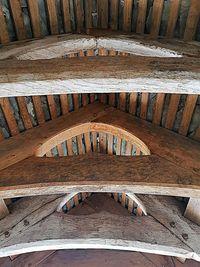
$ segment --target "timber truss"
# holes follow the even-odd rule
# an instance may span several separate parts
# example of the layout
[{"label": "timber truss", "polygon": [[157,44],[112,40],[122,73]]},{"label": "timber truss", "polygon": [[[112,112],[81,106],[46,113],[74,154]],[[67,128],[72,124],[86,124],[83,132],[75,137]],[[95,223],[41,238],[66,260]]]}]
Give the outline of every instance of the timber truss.
[{"label": "timber truss", "polygon": [[[11,214],[0,221],[0,257],[34,251],[56,249],[91,248],[114,249],[148,252],[194,259],[200,262],[200,228],[182,215],[178,202],[173,196],[200,198],[200,147],[199,143],[152,124],[121,111],[98,102],[94,102],[76,111],[58,118],[1,142],[0,151],[0,195],[2,199],[28,196],[11,205]],[[63,207],[71,198],[80,193],[84,195],[89,192],[116,194],[122,194],[122,206],[118,204],[106,194],[95,194],[86,199],[83,203],[65,214],[61,212]],[[125,209],[127,199],[132,202],[136,202],[146,216],[136,217],[131,216]],[[76,137],[79,143],[79,155],[72,156],[73,145],[68,141]],[[120,156],[119,148],[124,139],[127,147],[127,156]],[[80,141],[83,134],[85,138],[84,149]],[[58,153],[56,157],[52,157],[56,147]],[[67,151],[60,149],[65,142]],[[113,150],[113,143],[115,138],[117,142]],[[104,137],[108,135],[108,144]]]},{"label": "timber truss", "polygon": [[[195,211],[190,207],[199,206],[200,190],[200,144],[187,138],[98,102],[94,102],[78,110],[43,124],[0,142],[0,198],[6,214],[5,200],[11,198],[26,197],[11,205],[11,213],[0,221],[0,257],[34,251],[56,249],[91,248],[116,249],[147,252],[193,259],[200,261],[200,228],[195,222],[200,223],[198,207]],[[0,97],[74,93],[125,92],[146,92],[199,94],[200,84],[199,46],[194,43],[172,41],[168,42],[147,40],[138,36],[107,35],[89,30],[89,35],[69,35],[48,37],[41,40],[27,41],[3,47],[0,53]],[[101,51],[118,51],[126,54],[130,57],[91,57],[67,58],[73,53],[88,51],[88,56],[91,49]],[[177,201],[173,196],[190,198],[185,214],[191,221],[183,216]],[[65,214],[61,212],[73,198],[77,207]],[[133,217],[134,206],[145,216]],[[74,153],[72,138],[77,139],[78,153]],[[125,142],[126,151],[124,156],[120,149]],[[79,194],[82,194],[83,205],[79,205]],[[110,193],[120,205],[108,197]],[[128,211],[124,207],[128,207]]]}]

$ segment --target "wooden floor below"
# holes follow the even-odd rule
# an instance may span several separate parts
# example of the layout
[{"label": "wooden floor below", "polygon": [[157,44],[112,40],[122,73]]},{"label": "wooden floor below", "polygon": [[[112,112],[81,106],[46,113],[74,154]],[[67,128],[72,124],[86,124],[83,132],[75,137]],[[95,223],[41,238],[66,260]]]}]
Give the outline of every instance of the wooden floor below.
[{"label": "wooden floor below", "polygon": [[102,250],[61,250],[57,251],[47,251],[24,254],[17,257],[13,261],[8,257],[0,259],[0,267],[27,267],[34,266],[43,267],[41,266],[55,267],[53,266],[60,267],[64,266],[67,267],[100,267],[104,266],[109,267],[124,267],[122,266],[131,267],[184,267],[200,267],[200,263],[192,260],[188,260],[183,264],[176,259],[172,257],[163,256],[152,254],[133,252],[120,251]]}]

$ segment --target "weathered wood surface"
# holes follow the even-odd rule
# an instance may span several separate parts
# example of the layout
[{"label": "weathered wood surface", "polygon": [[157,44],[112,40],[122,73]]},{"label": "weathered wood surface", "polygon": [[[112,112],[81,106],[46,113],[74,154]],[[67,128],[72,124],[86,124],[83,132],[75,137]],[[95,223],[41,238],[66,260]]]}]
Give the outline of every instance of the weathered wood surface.
[{"label": "weathered wood surface", "polygon": [[9,214],[9,211],[5,202],[3,199],[0,199],[0,220],[5,217]]},{"label": "weathered wood surface", "polygon": [[[37,127],[29,130],[14,137],[0,142],[0,169],[2,169],[28,157],[33,155],[46,141],[51,148],[43,152],[42,156],[53,147],[54,147],[56,143],[61,143],[66,140],[71,138],[80,132],[88,131],[88,123],[98,117],[105,113],[107,108],[111,109],[97,102],[89,105],[69,114],[69,113]],[[63,133],[64,134],[64,141],[63,139]],[[82,125],[85,124],[85,127]]]},{"label": "weathered wood surface", "polygon": [[174,164],[155,155],[149,156],[140,156],[136,157],[128,156],[120,156],[93,153],[84,155],[54,158],[29,158],[1,171],[0,178],[0,198],[7,198],[23,196],[62,193],[87,192],[117,192],[172,195],[190,197],[200,197],[200,176],[184,168],[179,167]]},{"label": "weathered wood surface", "polygon": [[[0,229],[6,228],[7,235],[5,236],[4,231],[1,231],[0,240],[0,255],[1,257],[10,255],[42,250],[62,249],[89,248],[125,250],[134,251],[139,251],[152,253],[190,258],[200,261],[199,252],[199,245],[193,248],[178,238],[178,234],[175,234],[151,216],[137,217],[132,217],[119,205],[106,195],[95,195],[85,201],[85,205],[80,205],[76,208],[71,210],[67,215],[54,212],[46,206],[37,209],[34,214],[28,214],[23,218],[31,224],[25,224],[19,221],[19,215],[15,217],[12,222],[12,228],[4,226],[10,223],[9,216],[0,222]],[[193,225],[188,221],[187,225],[190,229]],[[197,228],[196,233],[196,238],[200,236]],[[55,202],[51,201],[52,207],[55,207]],[[26,213],[22,209],[20,213]],[[33,217],[36,221],[32,223]],[[13,213],[18,212],[14,209]]]},{"label": "weathered wood surface", "polygon": [[107,92],[130,92],[137,91],[148,92],[198,94],[200,93],[200,63],[199,59],[189,58],[158,58],[134,56],[130,57],[125,57],[121,56],[115,57],[105,56],[103,57],[88,57],[60,59],[39,60],[31,61],[20,61],[14,60],[0,61],[0,97],[10,96],[33,95],[59,94],[70,93],[88,93],[92,92],[98,93]]},{"label": "weathered wood surface", "polygon": [[184,216],[186,217],[197,224],[200,225],[200,198],[190,198],[185,211]]}]

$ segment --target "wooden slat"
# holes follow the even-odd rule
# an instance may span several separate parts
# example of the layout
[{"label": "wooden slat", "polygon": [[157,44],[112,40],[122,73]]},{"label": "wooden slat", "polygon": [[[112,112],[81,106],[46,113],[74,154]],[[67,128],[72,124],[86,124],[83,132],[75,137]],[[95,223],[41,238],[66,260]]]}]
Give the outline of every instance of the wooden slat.
[{"label": "wooden slat", "polygon": [[14,20],[15,28],[17,35],[18,40],[21,40],[26,39],[26,32],[23,17],[21,6],[20,0],[9,0],[9,2],[11,9],[13,20]]},{"label": "wooden slat", "polygon": [[97,145],[97,133],[96,132],[92,132],[92,142],[93,148],[93,152],[97,152],[97,148],[98,150]]},{"label": "wooden slat", "polygon": [[45,121],[44,110],[43,112],[41,100],[40,96],[33,96],[32,98],[36,114],[37,119],[39,124],[44,123]]},{"label": "wooden slat", "polygon": [[161,120],[162,116],[163,107],[165,98],[165,94],[163,93],[159,93],[161,94],[157,94],[156,99],[155,108],[153,118],[153,123],[155,124],[160,125]]},{"label": "wooden slat", "polygon": [[63,115],[68,113],[69,112],[68,101],[68,96],[66,95],[60,95],[61,106],[62,112]]},{"label": "wooden slat", "polygon": [[64,151],[62,145],[63,144],[58,144],[57,147],[58,153],[60,157],[63,156],[64,156]]},{"label": "wooden slat", "polygon": [[118,28],[118,1],[114,0],[111,0],[110,4],[111,6],[111,17],[110,28],[113,30],[117,30]]},{"label": "wooden slat", "polygon": [[51,34],[59,34],[58,27],[58,22],[56,6],[55,0],[46,0],[47,8],[49,17],[49,21],[50,25]]},{"label": "wooden slat", "polygon": [[160,27],[162,14],[164,2],[164,0],[154,0],[153,5],[152,15],[151,28],[150,34],[152,38],[154,38],[158,36],[159,34]]},{"label": "wooden slat", "polygon": [[97,0],[97,6],[98,22],[98,28],[104,29],[108,28],[108,1],[106,0]]},{"label": "wooden slat", "polygon": [[192,221],[200,226],[200,208],[199,210],[200,202],[200,198],[190,198],[185,211],[184,216],[191,220]]},{"label": "wooden slat", "polygon": [[123,19],[123,30],[127,32],[130,32],[131,31],[132,13],[132,9],[133,1],[131,0],[125,0],[124,3]]},{"label": "wooden slat", "polygon": [[17,100],[21,116],[22,116],[23,122],[26,129],[31,129],[33,127],[32,124],[29,113],[28,114],[27,106],[25,100],[25,98],[23,97],[17,97]]},{"label": "wooden slat", "polygon": [[71,32],[71,24],[70,11],[69,0],[62,0],[62,9],[63,13],[64,27],[65,33]]},{"label": "wooden slat", "polygon": [[40,16],[38,2],[38,0],[28,0],[29,13],[30,13],[32,29],[33,31],[33,35],[36,39],[37,38],[41,37],[42,34],[41,33]]},{"label": "wooden slat", "polygon": [[[133,192],[143,194],[147,194],[172,195],[188,197],[200,197],[200,186],[199,175],[191,171],[176,165],[156,155],[131,157],[133,156],[119,156],[96,153],[74,156],[69,153],[70,157],[53,157],[50,153],[50,157],[32,158],[26,159],[8,168],[1,171],[0,178],[0,197],[4,198],[35,195],[63,193],[66,192],[70,193],[79,191],[84,192]],[[124,204],[125,206],[125,200],[121,200]]]},{"label": "wooden slat", "polygon": [[86,29],[92,28],[93,24],[92,19],[92,10],[93,12],[92,5],[92,0],[88,0],[86,1],[85,2],[85,19]]},{"label": "wooden slat", "polygon": [[91,151],[91,144],[90,137],[90,133],[88,132],[89,133],[85,133],[84,136],[86,148],[86,153],[92,152]]},{"label": "wooden slat", "polygon": [[16,120],[14,116],[14,114],[9,101],[8,98],[0,98],[0,102],[1,106],[2,109],[8,125],[10,131],[12,136],[16,135],[20,132],[19,131]]},{"label": "wooden slat", "polygon": [[109,96],[109,105],[114,106],[115,106],[115,93],[110,93]]},{"label": "wooden slat", "polygon": [[99,133],[99,138],[100,152],[102,153],[106,153],[106,147],[107,147],[106,143],[107,137],[105,133]]},{"label": "wooden slat", "polygon": [[133,114],[134,116],[136,114],[137,102],[137,93],[132,93],[130,94],[129,109],[129,113]]},{"label": "wooden slat", "polygon": [[119,100],[120,103],[119,104],[120,110],[125,111],[126,105],[126,93],[120,93]]},{"label": "wooden slat", "polygon": [[79,0],[75,0],[74,3],[75,7],[76,21],[76,29],[77,33],[80,33],[83,29],[84,20],[84,16],[83,11],[81,7],[81,1]]},{"label": "wooden slat", "polygon": [[[143,57],[142,64],[139,56],[124,57],[119,56],[117,57],[104,56],[100,57],[86,57],[78,58],[58,59],[23,61],[12,60],[0,61],[0,84],[1,88],[0,97],[11,96],[52,94],[75,93],[114,92],[134,92],[139,91],[143,92],[174,93],[198,94],[200,83],[200,64],[198,59],[184,58],[174,59],[176,58],[159,58]],[[53,73],[52,65],[58,70]],[[107,72],[101,66],[106,66]],[[32,78],[27,79],[27,75]],[[104,86],[102,88],[102,81]],[[160,71],[161,67],[163,71]]]},{"label": "wooden slat", "polygon": [[79,94],[73,94],[73,100],[74,110],[78,110],[79,108]]},{"label": "wooden slat", "polygon": [[147,0],[139,0],[138,7],[138,15],[137,20],[136,33],[144,34],[142,33],[144,33],[146,18],[147,4]]},{"label": "wooden slat", "polygon": [[77,136],[78,150],[78,154],[80,155],[85,154],[83,152],[83,148],[82,135],[78,135],[80,136]]},{"label": "wooden slat", "polygon": [[57,113],[55,100],[53,95],[48,95],[47,98],[49,108],[51,117],[51,119],[53,119],[57,118]]},{"label": "wooden slat", "polygon": [[145,119],[146,119],[147,115],[148,103],[149,94],[147,93],[142,93],[141,97],[140,112],[140,118]]},{"label": "wooden slat", "polygon": [[190,124],[192,117],[196,104],[198,97],[198,95],[188,95],[187,98],[184,109],[181,122],[179,129],[179,133],[183,135],[187,135]]},{"label": "wooden slat", "polygon": [[200,16],[200,1],[198,0],[191,0],[190,7],[186,24],[184,35],[184,39],[186,40],[190,40],[194,39],[197,28],[198,23]]},{"label": "wooden slat", "polygon": [[0,3],[0,26],[1,24],[0,31],[0,41],[2,44],[6,44],[9,43],[10,40],[8,30],[6,23],[6,21],[4,15],[3,9]]},{"label": "wooden slat", "polygon": [[107,137],[108,141],[108,146],[107,151],[109,155],[112,155],[113,153],[113,135],[109,134],[108,135],[108,139]]},{"label": "wooden slat", "polygon": [[171,0],[170,3],[170,8],[168,21],[166,33],[166,37],[169,38],[173,38],[174,34],[174,32],[176,25],[178,17],[180,6],[180,0]]},{"label": "wooden slat", "polygon": [[178,110],[178,106],[180,101],[180,94],[172,94],[170,98],[170,101],[168,107],[167,115],[165,124],[165,128],[170,129],[174,128],[173,127],[176,116],[177,110]]},{"label": "wooden slat", "polygon": [[70,140],[67,140],[67,150],[68,156],[72,156],[74,154],[73,151],[72,143],[72,139],[68,139]]},{"label": "wooden slat", "polygon": [[121,138],[117,137],[117,144],[116,151],[116,155],[121,155],[121,142],[122,142]]}]

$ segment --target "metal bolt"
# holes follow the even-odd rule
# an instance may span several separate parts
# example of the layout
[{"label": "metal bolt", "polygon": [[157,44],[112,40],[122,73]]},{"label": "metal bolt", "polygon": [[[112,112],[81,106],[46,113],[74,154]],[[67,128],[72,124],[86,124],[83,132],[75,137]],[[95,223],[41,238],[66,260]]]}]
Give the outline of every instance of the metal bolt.
[{"label": "metal bolt", "polygon": [[4,234],[7,239],[10,235],[10,234],[7,230]]},{"label": "metal bolt", "polygon": [[173,228],[175,228],[175,222],[171,221],[173,222],[170,222],[170,226]]},{"label": "metal bolt", "polygon": [[24,222],[24,226],[28,226],[29,225],[29,221],[25,219]]},{"label": "metal bolt", "polygon": [[184,240],[188,240],[188,234],[183,233],[182,236]]}]

